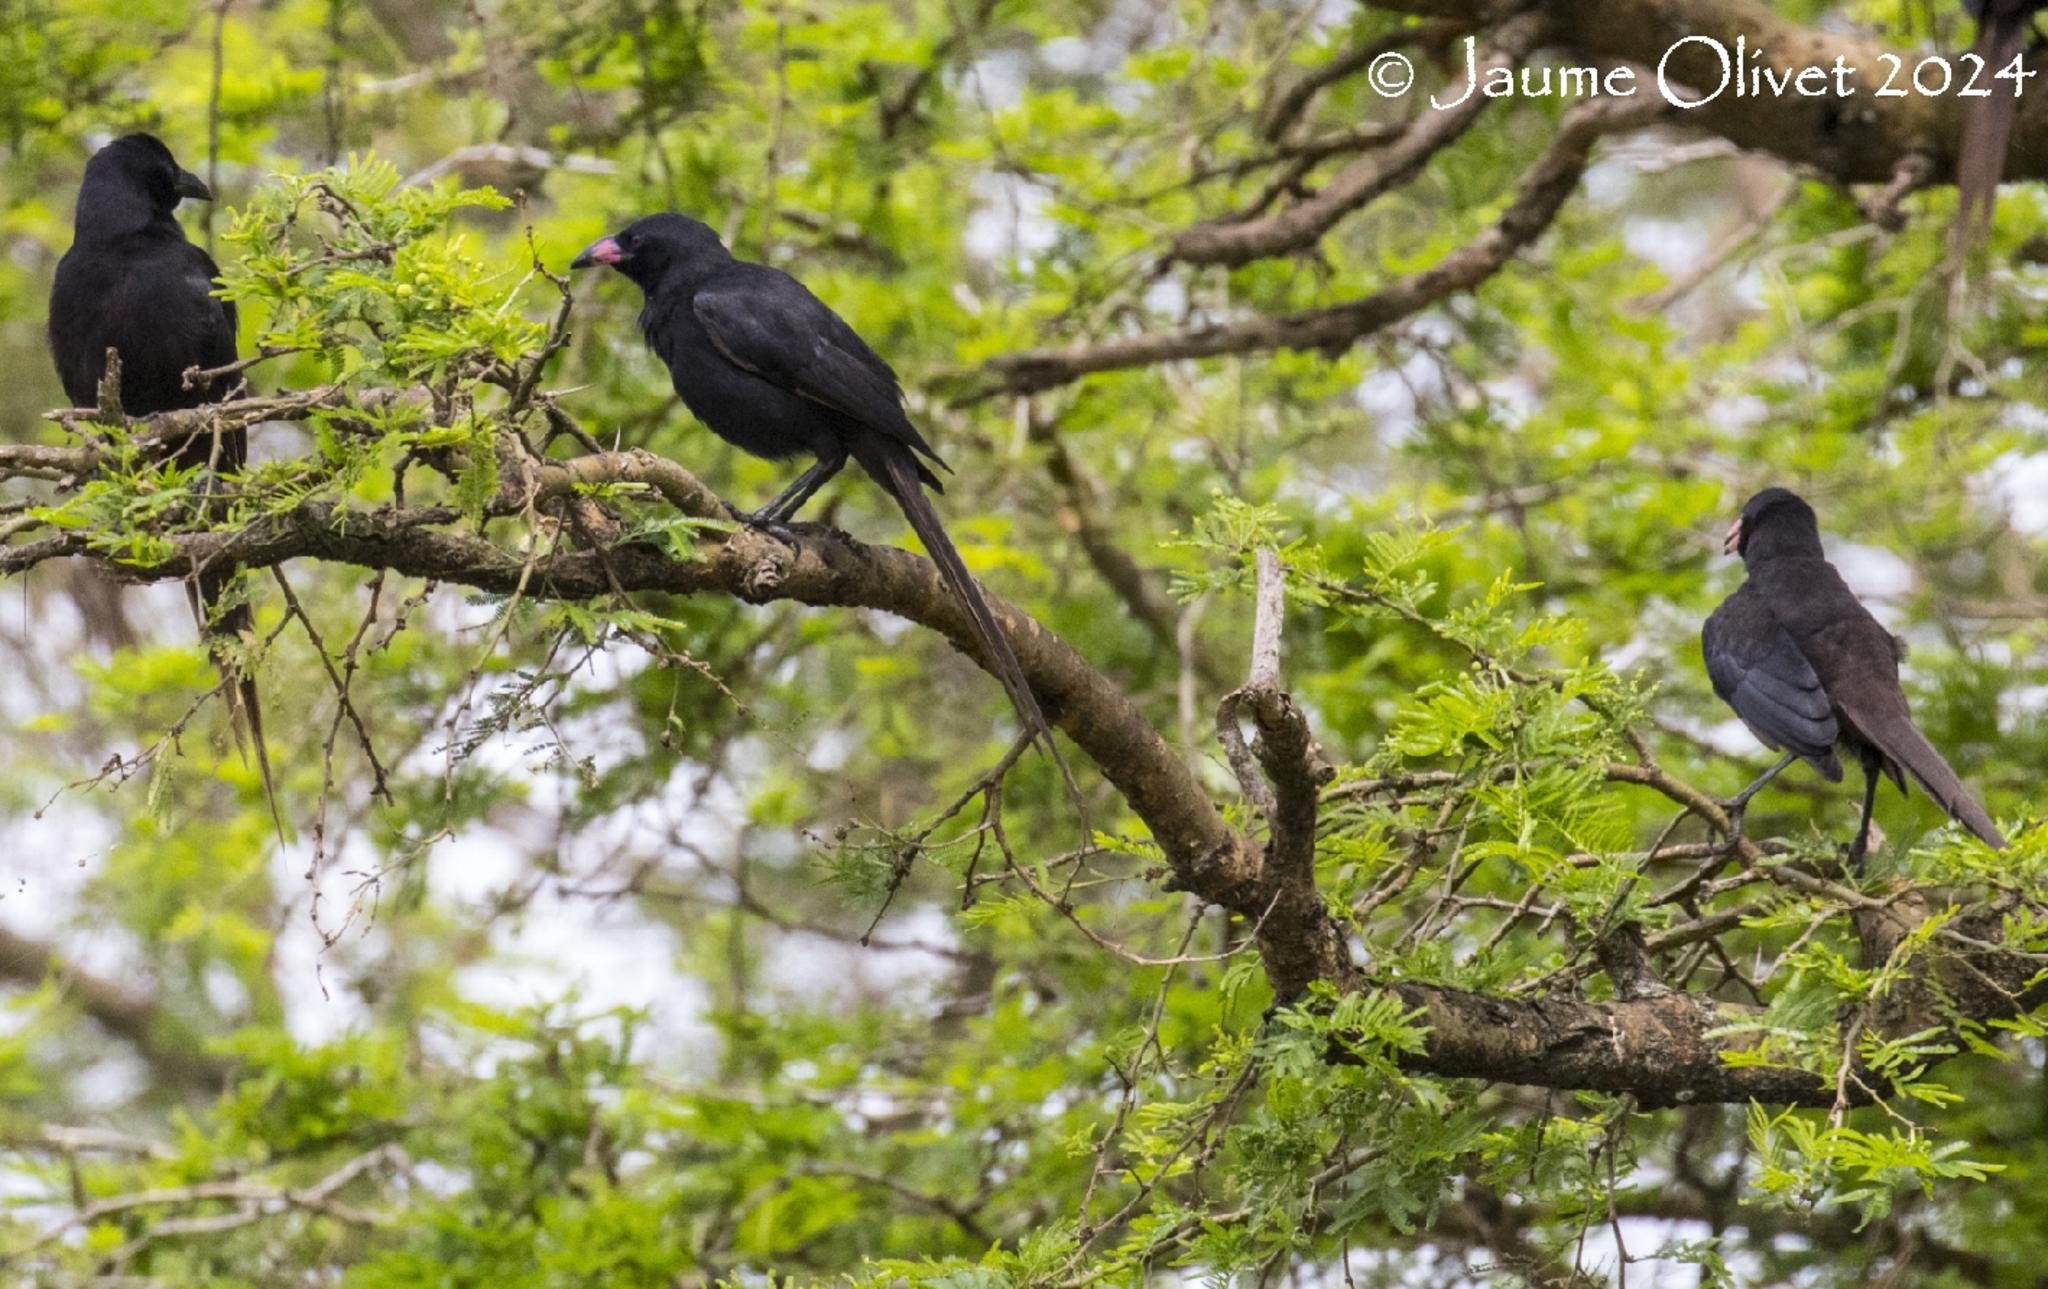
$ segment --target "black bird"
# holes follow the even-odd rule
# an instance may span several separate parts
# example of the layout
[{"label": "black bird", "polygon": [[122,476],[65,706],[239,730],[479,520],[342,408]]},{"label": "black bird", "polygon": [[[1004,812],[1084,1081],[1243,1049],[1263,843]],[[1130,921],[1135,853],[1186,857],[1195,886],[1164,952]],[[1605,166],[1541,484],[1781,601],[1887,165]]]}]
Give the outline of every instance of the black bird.
[{"label": "black bird", "polygon": [[1796,759],[1804,759],[1832,782],[1843,779],[1837,748],[1857,758],[1867,777],[1861,822],[1848,856],[1853,869],[1866,854],[1879,775],[1888,773],[1904,792],[1909,774],[1943,810],[1996,850],[2008,841],[1939,753],[1913,725],[1897,670],[1905,645],[1876,622],[1824,556],[1815,513],[1803,498],[1776,486],[1753,495],[1727,533],[1723,553],[1741,553],[1748,578],[1704,623],[1702,648],[1714,689],[1763,743],[1785,753],[1773,767],[1727,802],[1732,836],[1740,836],[1741,815],[1751,797]]},{"label": "black bird", "polygon": [[1959,201],[1953,244],[1965,250],[1988,231],[2019,104],[2019,80],[1995,78],[2023,52],[2033,15],[2048,7],[2048,0],[1964,0],[1964,7],[1979,26],[1972,52],[1985,61],[1980,73],[1988,96],[1971,98],[1966,102],[1956,170]]},{"label": "black bird", "polygon": [[[204,250],[188,241],[173,212],[182,199],[212,200],[207,184],[178,165],[168,148],[152,135],[136,133],[114,140],[88,160],[76,208],[74,241],[57,266],[49,307],[48,337],[65,393],[75,407],[94,407],[109,348],[119,353],[121,409],[137,417],[214,402],[216,386],[183,379],[187,368],[214,369],[237,360],[237,315],[234,303],[215,297],[219,268]],[[255,685],[235,664],[222,643],[253,629],[253,617],[246,603],[216,609],[232,575],[201,571],[188,589],[211,657],[223,679],[238,742],[245,734],[253,742],[265,788],[276,808]],[[218,435],[193,435],[177,448],[173,458],[181,467],[204,466],[211,475],[239,471],[246,462],[246,431],[237,429]]]},{"label": "black bird", "polygon": [[923,490],[944,490],[932,467],[948,468],[905,414],[897,375],[850,326],[799,281],[775,268],[734,258],[708,226],[677,213],[649,215],[590,245],[571,262],[572,269],[608,264],[642,288],[645,303],[638,321],[648,344],[669,368],[675,390],[689,409],[718,436],[743,451],[775,461],[811,455],[816,461],[780,495],[749,518],[758,525],[787,522],[850,459],[857,461],[900,507],[966,615],[974,636],[1031,736],[1042,743],[1074,792],[1072,781],[1017,658]]}]

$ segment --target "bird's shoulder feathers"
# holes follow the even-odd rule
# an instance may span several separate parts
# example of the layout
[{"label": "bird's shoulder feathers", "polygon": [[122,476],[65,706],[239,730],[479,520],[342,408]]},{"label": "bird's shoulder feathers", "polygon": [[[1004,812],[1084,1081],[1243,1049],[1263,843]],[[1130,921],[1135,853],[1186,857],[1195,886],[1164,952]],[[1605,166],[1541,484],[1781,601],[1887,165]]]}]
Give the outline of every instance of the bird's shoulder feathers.
[{"label": "bird's shoulder feathers", "polygon": [[767,381],[900,442],[937,461],[937,457],[905,413],[897,374],[846,322],[796,279],[769,266],[739,262],[697,287],[690,297],[690,310],[712,344],[727,361]]}]

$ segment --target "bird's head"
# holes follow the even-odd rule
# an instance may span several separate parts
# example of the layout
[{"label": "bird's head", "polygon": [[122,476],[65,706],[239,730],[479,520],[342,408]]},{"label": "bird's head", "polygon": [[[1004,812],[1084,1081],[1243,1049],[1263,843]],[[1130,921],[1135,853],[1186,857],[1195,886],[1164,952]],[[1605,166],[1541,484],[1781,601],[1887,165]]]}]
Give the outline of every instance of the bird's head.
[{"label": "bird's head", "polygon": [[1815,512],[1804,499],[1787,489],[1773,486],[1760,491],[1749,499],[1727,532],[1723,548],[1725,554],[1740,554],[1746,561],[1772,555],[1789,554],[1818,556],[1822,553]]},{"label": "bird's head", "polygon": [[673,212],[646,216],[586,247],[571,263],[572,270],[606,264],[647,289],[673,271],[714,267],[729,262],[731,257],[713,230],[698,221]]},{"label": "bird's head", "polygon": [[168,216],[182,199],[213,200],[211,191],[199,177],[181,168],[166,145],[151,134],[137,133],[120,137],[99,150],[87,163],[84,191],[112,189],[144,198],[156,214]]}]

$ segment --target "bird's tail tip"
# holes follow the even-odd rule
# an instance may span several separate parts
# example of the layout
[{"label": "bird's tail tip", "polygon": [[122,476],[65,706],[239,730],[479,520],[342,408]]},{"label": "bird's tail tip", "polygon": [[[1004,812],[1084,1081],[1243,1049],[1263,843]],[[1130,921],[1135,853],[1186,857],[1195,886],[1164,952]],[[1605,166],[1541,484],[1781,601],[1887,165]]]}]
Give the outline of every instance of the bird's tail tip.
[{"label": "bird's tail tip", "polygon": [[210,661],[221,680],[221,690],[227,706],[229,728],[244,765],[255,764],[280,846],[288,845],[291,837],[284,822],[265,734],[259,692],[253,677],[247,674],[229,643],[254,638],[254,617],[246,602],[221,609],[219,622],[212,621],[212,607],[220,595],[221,587],[194,584],[188,588]]},{"label": "bird's tail tip", "polygon": [[252,761],[257,771],[280,846],[290,845],[290,835],[284,821],[265,734],[257,688],[252,677],[234,674],[226,687],[230,712],[230,725],[245,765]]}]

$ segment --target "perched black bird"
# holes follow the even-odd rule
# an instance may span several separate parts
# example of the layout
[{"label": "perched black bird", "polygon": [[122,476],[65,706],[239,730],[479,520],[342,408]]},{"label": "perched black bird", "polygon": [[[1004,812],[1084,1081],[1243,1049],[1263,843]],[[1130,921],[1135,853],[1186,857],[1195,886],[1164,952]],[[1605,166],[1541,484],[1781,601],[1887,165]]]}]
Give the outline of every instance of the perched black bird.
[{"label": "perched black bird", "polygon": [[[214,369],[237,359],[237,317],[234,303],[215,297],[219,269],[204,250],[188,241],[173,212],[182,199],[212,200],[212,193],[198,177],[180,168],[165,145],[149,134],[131,134],[106,145],[88,161],[78,199],[73,244],[58,263],[49,308],[48,337],[65,393],[74,406],[94,407],[109,348],[119,353],[121,409],[135,416],[201,406],[227,390],[198,381],[188,388],[183,375],[188,368]],[[253,742],[267,793],[271,779],[254,682],[242,674],[220,642],[253,630],[253,617],[246,603],[215,610],[229,575],[201,572],[188,588],[213,661],[225,681],[236,736]],[[213,474],[238,472],[246,460],[246,431],[236,430],[216,435],[195,435],[177,447],[174,459],[182,466],[204,466]]]},{"label": "perched black bird", "polygon": [[[50,301],[48,336],[65,393],[77,407],[94,406],[108,348],[119,350],[122,365],[121,396],[124,410],[133,416],[198,406],[214,397],[206,385],[187,388],[182,377],[188,367],[214,368],[236,361],[236,306],[214,296],[219,270],[204,250],[190,243],[172,213],[182,199],[212,200],[210,191],[198,177],[180,168],[165,145],[148,134],[133,134],[110,143],[88,161],[76,208],[74,243],[59,262]],[[223,438],[224,467],[239,467],[243,443]],[[185,445],[187,451],[210,452],[211,442]]]},{"label": "perched black bird", "polygon": [[934,561],[1025,726],[1067,774],[1020,663],[923,490],[944,490],[931,465],[947,468],[908,417],[895,372],[849,325],[797,280],[775,268],[733,258],[710,227],[675,213],[649,215],[588,247],[572,261],[572,269],[607,264],[641,287],[645,299],[639,322],[648,344],[670,369],[674,388],[691,411],[719,437],[750,454],[778,461],[810,455],[816,460],[788,489],[751,517],[759,525],[788,521],[851,457],[895,500]]},{"label": "perched black bird", "polygon": [[2035,14],[2048,7],[2048,0],[1964,0],[1964,7],[1979,26],[1972,52],[1984,60],[1982,87],[1989,95],[1967,99],[1956,170],[1959,202],[1954,241],[1959,250],[1975,244],[1989,228],[1997,190],[2002,177],[2019,102],[2019,80],[1995,78],[1997,73],[2011,65],[2025,47],[2029,26]]},{"label": "perched black bird", "polygon": [[1866,610],[1824,555],[1814,512],[1802,498],[1777,486],[1752,496],[1727,534],[1723,552],[1742,554],[1748,578],[1708,619],[1701,634],[1706,664],[1715,690],[1764,744],[1786,752],[1774,766],[1727,803],[1734,835],[1739,835],[1741,814],[1752,796],[1796,759],[1804,759],[1832,782],[1843,778],[1837,747],[1856,757],[1867,776],[1862,817],[1850,854],[1851,867],[1860,865],[1866,851],[1879,775],[1888,773],[1904,792],[1908,773],[1944,810],[1993,848],[2004,849],[2007,840],[1943,758],[1913,725],[1897,669],[1905,647]]}]

